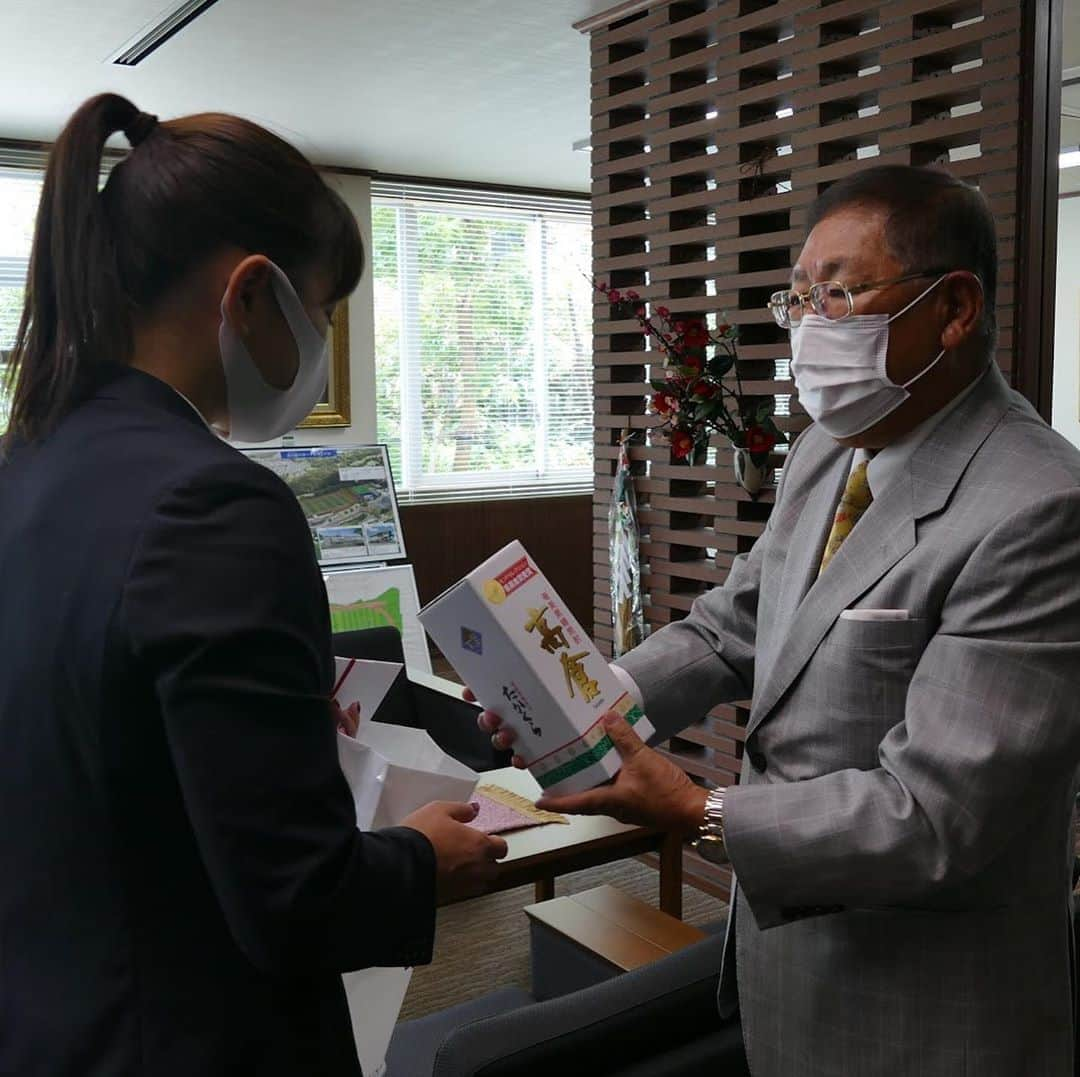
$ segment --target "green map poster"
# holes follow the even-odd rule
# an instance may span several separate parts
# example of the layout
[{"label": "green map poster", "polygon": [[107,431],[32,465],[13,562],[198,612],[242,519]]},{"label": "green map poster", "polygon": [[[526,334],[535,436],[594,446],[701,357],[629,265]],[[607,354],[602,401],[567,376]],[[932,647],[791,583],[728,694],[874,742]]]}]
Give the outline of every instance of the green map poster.
[{"label": "green map poster", "polygon": [[404,626],[401,609],[401,593],[399,588],[391,587],[381,594],[369,600],[362,599],[355,602],[331,606],[331,620],[332,628],[334,632],[361,630],[378,627],[395,627],[402,634]]},{"label": "green map poster", "polygon": [[375,568],[333,570],[324,574],[330,608],[332,630],[336,633],[378,627],[395,627],[401,632],[407,667],[410,671],[432,672],[426,635],[418,619],[419,604],[412,566],[405,565]]},{"label": "green map poster", "polygon": [[405,558],[405,548],[391,471],[385,445],[355,446],[248,450],[247,455],[275,472],[285,481],[296,496],[307,520],[320,563],[324,566],[393,560]]}]

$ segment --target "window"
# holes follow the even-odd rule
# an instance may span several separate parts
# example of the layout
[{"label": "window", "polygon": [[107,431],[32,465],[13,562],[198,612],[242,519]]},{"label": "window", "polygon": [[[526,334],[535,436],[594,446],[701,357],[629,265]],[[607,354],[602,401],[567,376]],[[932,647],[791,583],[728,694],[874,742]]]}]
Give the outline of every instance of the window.
[{"label": "window", "polygon": [[[47,153],[37,149],[24,149],[15,144],[0,144],[0,434],[7,428],[10,401],[5,393],[6,360],[13,346],[23,307],[33,235],[47,161]],[[106,150],[100,181],[103,185],[118,156]]]},{"label": "window", "polygon": [[373,259],[378,435],[389,446],[396,479],[404,500],[431,500],[589,491],[594,477],[591,340],[590,221],[587,200],[536,198],[378,182],[373,186]]},{"label": "window", "polygon": [[43,175],[41,169],[10,169],[0,166],[0,434],[7,428],[9,402],[5,390],[5,361],[14,341],[22,311],[34,224],[41,191]]}]

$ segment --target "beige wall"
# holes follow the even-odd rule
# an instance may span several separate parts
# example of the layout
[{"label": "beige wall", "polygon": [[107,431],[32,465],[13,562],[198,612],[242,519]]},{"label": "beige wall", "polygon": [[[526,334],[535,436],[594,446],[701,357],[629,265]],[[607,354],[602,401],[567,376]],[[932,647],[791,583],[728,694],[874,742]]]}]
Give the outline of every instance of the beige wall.
[{"label": "beige wall", "polygon": [[1080,241],[1080,198],[1063,198],[1059,203],[1059,224],[1052,408],[1054,428],[1075,444],[1080,446]]}]

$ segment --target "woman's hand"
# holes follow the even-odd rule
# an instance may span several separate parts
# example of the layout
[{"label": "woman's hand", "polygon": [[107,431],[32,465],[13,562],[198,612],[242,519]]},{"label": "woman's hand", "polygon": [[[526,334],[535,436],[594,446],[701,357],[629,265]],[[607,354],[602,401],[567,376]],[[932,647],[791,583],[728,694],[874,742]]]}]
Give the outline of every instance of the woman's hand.
[{"label": "woman's hand", "polygon": [[[512,748],[515,737],[514,731],[504,727],[500,716],[490,711],[482,711],[478,718],[478,724],[481,730],[490,734],[493,747],[498,751],[504,751]],[[516,753],[512,758],[512,765],[519,769],[526,769],[526,761]],[[467,702],[476,703],[476,698],[471,689],[466,687],[463,691],[463,697]]]},{"label": "woman's hand", "polygon": [[477,803],[433,802],[410,814],[400,825],[417,830],[428,838],[436,854],[438,897],[440,901],[456,900],[484,892],[497,876],[498,870],[496,862],[507,855],[508,847],[504,838],[484,833],[469,826],[480,810]]},{"label": "woman's hand", "polygon": [[614,712],[603,717],[604,726],[622,760],[622,769],[613,781],[582,793],[563,796],[542,796],[537,802],[537,808],[570,814],[609,815],[625,823],[690,834],[695,832],[704,820],[706,790],[694,784],[684,772],[659,753],[646,746],[626,720]]},{"label": "woman's hand", "polygon": [[355,736],[358,728],[360,713],[359,703],[355,702],[343,710],[337,700],[331,700],[331,711],[338,730],[344,734],[351,737]]}]

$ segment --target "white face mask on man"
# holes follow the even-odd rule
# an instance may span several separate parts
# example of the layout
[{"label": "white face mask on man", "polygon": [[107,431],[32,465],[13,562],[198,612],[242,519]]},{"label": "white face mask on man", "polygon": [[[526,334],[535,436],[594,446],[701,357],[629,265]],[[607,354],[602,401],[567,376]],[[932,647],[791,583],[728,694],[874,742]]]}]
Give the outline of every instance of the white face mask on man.
[{"label": "white face mask on man", "polygon": [[946,274],[939,278],[896,314],[851,315],[845,318],[833,320],[814,314],[806,314],[791,331],[792,369],[801,404],[810,416],[826,433],[838,440],[854,437],[871,428],[902,405],[910,396],[909,387],[931,370],[945,354],[945,348],[916,376],[901,385],[892,381],[887,372],[887,355],[890,323],[916,305],[945,279]]},{"label": "white face mask on man", "polygon": [[238,332],[228,321],[223,300],[219,344],[226,386],[230,440],[257,442],[267,441],[291,431],[309,414],[326,389],[328,374],[328,342],[312,323],[299,297],[285,273],[271,261],[273,291],[297,346],[298,363],[293,382],[285,389],[276,389],[265,380]]}]

